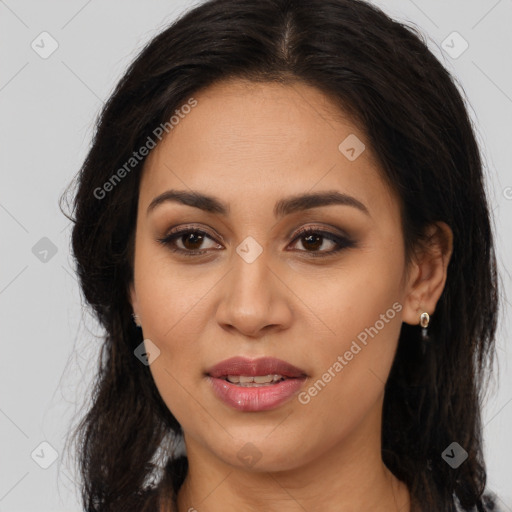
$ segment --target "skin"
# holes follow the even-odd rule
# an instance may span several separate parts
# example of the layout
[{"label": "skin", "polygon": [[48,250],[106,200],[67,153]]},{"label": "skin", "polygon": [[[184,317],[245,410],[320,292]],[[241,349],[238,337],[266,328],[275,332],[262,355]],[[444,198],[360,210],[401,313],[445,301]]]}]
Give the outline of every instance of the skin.
[{"label": "skin", "polygon": [[[190,471],[178,495],[179,511],[215,512],[229,510],[304,511],[410,511],[410,491],[385,466],[381,457],[382,409],[385,383],[393,361],[402,322],[418,325],[421,312],[433,313],[444,286],[452,244],[451,230],[444,223],[432,226],[433,244],[406,267],[398,198],[383,180],[379,165],[364,134],[325,94],[305,84],[250,83],[236,80],[218,83],[194,95],[198,103],[148,155],[140,185],[131,304],[139,317],[145,339],[150,339],[161,352],[149,367],[162,398],[183,427]],[[396,302],[402,307],[350,362],[306,405],[294,397],[272,411],[242,412],[231,408],[215,397],[203,373],[224,359],[239,355],[251,358],[273,355],[303,369],[309,377],[301,390],[307,390],[345,353],[363,330],[375,324]],[[332,189],[353,196],[366,206],[368,214],[348,205],[332,205],[296,212],[276,220],[273,214],[274,204],[283,197]],[[163,203],[147,214],[152,199],[170,188],[211,194],[230,206],[226,217],[174,202]],[[206,249],[207,255],[182,257],[157,241],[174,228],[191,224],[212,236],[192,245],[181,237],[175,241],[182,250]],[[310,256],[311,252],[329,252],[337,245],[324,237],[317,246],[295,234],[300,227],[312,227],[337,234],[347,234],[356,244],[325,258]],[[355,134],[367,147],[357,159],[351,162],[337,147],[349,134]],[[249,265],[235,250],[248,235],[254,238],[264,251]],[[261,457],[252,467],[236,456],[249,441]]]}]

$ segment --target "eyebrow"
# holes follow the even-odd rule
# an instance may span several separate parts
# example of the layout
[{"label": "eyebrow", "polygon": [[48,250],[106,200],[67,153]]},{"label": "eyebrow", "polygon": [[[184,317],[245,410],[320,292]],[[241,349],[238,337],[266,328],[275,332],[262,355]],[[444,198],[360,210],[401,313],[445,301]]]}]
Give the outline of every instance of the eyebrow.
[{"label": "eyebrow", "polygon": [[[338,205],[351,206],[370,216],[368,209],[361,201],[349,195],[333,190],[328,191],[291,196],[277,201],[274,208],[274,217],[279,218],[296,212],[323,206]],[[147,209],[147,215],[160,205],[167,202],[173,202],[197,208],[207,212],[225,216],[229,216],[230,207],[217,198],[198,192],[175,190],[170,189],[159,195],[153,199]]]}]

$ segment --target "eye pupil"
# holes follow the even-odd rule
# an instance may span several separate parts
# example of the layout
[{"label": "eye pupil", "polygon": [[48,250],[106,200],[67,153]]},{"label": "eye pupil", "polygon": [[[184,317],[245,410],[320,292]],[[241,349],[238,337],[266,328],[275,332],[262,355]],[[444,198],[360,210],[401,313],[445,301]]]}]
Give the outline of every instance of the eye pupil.
[{"label": "eye pupil", "polygon": [[[322,235],[314,234],[310,234],[303,237],[303,240],[306,240],[307,247],[311,249],[318,249],[322,244],[321,239],[323,238]],[[311,243],[314,240],[312,239],[316,239],[312,246]]]},{"label": "eye pupil", "polygon": [[[189,232],[189,233],[183,236],[182,239],[183,244],[187,249],[194,250],[199,248],[203,240],[204,236],[198,233],[194,232]],[[189,246],[189,244],[192,244],[192,247]]]}]

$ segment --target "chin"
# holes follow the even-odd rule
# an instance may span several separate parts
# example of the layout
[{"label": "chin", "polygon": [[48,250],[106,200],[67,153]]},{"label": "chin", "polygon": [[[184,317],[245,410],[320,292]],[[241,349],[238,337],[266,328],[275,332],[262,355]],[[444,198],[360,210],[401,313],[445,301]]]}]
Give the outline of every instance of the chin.
[{"label": "chin", "polygon": [[229,447],[225,446],[221,449],[217,450],[213,447],[212,452],[225,463],[238,469],[255,472],[277,472],[293,470],[308,462],[309,459],[314,457],[315,450],[311,450],[311,457],[308,457],[308,454],[298,450],[299,446],[305,447],[303,441],[298,441],[292,444],[281,442],[278,443],[265,438],[268,434],[268,430],[260,436],[241,436],[231,442]]}]

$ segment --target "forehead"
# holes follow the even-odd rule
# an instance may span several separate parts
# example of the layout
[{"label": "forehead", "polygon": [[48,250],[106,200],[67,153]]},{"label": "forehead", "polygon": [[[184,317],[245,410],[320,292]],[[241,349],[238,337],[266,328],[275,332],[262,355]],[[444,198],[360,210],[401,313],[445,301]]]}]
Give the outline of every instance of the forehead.
[{"label": "forehead", "polygon": [[[288,194],[298,194],[317,188],[326,189],[335,187],[371,203],[377,198],[393,202],[392,193],[384,181],[377,161],[364,133],[334,101],[314,87],[298,82],[284,85],[279,83],[257,83],[238,80],[233,80],[214,84],[192,96],[198,104],[179,117],[178,121],[146,159],[141,185],[141,201],[146,207],[154,196],[170,188],[189,189],[214,192],[230,201],[242,197],[256,197],[260,194],[279,196],[285,186]],[[348,158],[345,152],[348,146],[355,147],[357,159]]]}]

